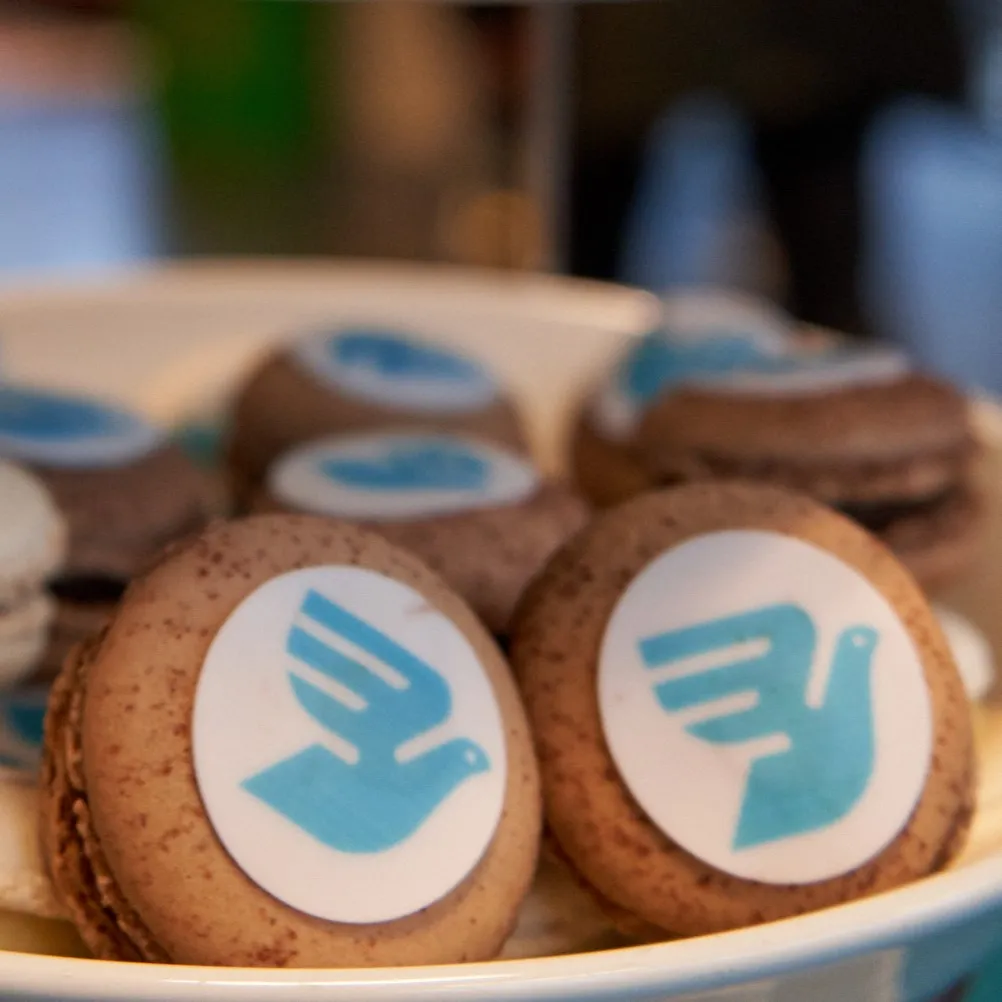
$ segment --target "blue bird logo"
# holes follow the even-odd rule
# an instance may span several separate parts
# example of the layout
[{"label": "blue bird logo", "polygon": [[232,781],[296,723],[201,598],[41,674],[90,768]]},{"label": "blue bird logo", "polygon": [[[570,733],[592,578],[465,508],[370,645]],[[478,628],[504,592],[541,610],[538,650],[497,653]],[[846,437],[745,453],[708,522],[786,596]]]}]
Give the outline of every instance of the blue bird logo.
[{"label": "blue bird logo", "polygon": [[0,435],[41,441],[62,440],[99,435],[114,435],[131,430],[132,422],[129,416],[94,401],[10,385],[0,386]]},{"label": "blue bird logo", "polygon": [[428,439],[401,444],[389,444],[382,455],[370,457],[348,457],[327,459],[320,463],[320,470],[330,479],[354,488],[376,491],[385,491],[447,489],[461,491],[476,491],[486,488],[490,475],[490,463],[462,444],[439,439]]},{"label": "blue bird logo", "polygon": [[376,331],[359,331],[339,335],[331,340],[329,348],[335,361],[343,365],[369,369],[381,375],[396,378],[425,378],[454,382],[463,382],[483,379],[483,372],[477,364],[446,350],[392,333]]},{"label": "blue bird logo", "polygon": [[671,338],[658,331],[645,335],[626,361],[621,378],[625,390],[630,397],[640,403],[650,402],[664,387],[680,384],[697,377],[715,376],[752,369],[765,365],[771,360],[750,338],[724,330],[713,330],[692,341]]},{"label": "blue bird logo", "polygon": [[658,682],[652,687],[662,709],[672,714],[749,692],[757,697],[751,707],[723,712],[687,725],[686,730],[700,740],[718,745],[737,745],[780,734],[788,740],[785,748],[753,759],[732,844],[735,852],[829,827],[848,814],[862,796],[873,773],[875,753],[871,667],[879,636],[870,626],[853,626],[842,631],[835,642],[824,700],[817,708],[807,704],[807,691],[817,646],[816,629],[809,615],[798,605],[785,602],[646,638],[638,644],[645,667],[659,670],[686,659],[752,643],[756,652],[717,667]]},{"label": "blue bird logo", "polygon": [[[323,729],[352,744],[358,758],[351,763],[318,742],[242,782],[243,788],[323,844],[344,853],[371,854],[385,851],[407,840],[463,782],[492,768],[486,752],[468,738],[455,738],[408,755],[406,745],[450,720],[453,699],[447,682],[437,671],[374,627],[311,588],[299,609],[305,620],[345,640],[381,665],[379,672],[329,645],[311,631],[294,624],[287,637],[286,650],[300,664],[289,672],[289,680],[299,704]],[[313,671],[336,685],[324,688],[309,679]]]}]

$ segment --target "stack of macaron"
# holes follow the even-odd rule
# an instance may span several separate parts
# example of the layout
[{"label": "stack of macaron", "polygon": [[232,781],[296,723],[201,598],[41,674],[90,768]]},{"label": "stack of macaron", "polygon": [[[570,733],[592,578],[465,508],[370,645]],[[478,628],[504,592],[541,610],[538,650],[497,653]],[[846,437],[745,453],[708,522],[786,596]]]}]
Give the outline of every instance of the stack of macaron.
[{"label": "stack of macaron", "polygon": [[[972,482],[976,446],[964,397],[951,385],[916,370],[901,352],[885,347],[862,346],[838,334],[816,330],[763,328],[763,313],[751,304],[683,296],[666,304],[667,318],[684,308],[704,320],[684,328],[674,322],[634,346],[605,379],[578,421],[575,468],[581,487],[597,502],[616,500],[655,486],[717,478],[759,481],[801,490],[845,512],[885,541],[929,590],[945,584],[967,569],[978,552],[981,536],[980,505]],[[629,413],[628,435],[617,443],[598,439],[596,428],[612,429],[608,415]],[[731,323],[717,319],[725,311]]]},{"label": "stack of macaron", "polygon": [[0,386],[0,456],[23,464],[44,486],[67,528],[67,550],[48,586],[56,602],[56,616],[42,669],[53,675],[71,646],[101,627],[132,576],[170,541],[200,528],[205,519],[206,498],[201,473],[159,428],[126,409],[83,396],[6,383]]},{"label": "stack of macaron", "polygon": [[[47,647],[55,613],[55,604],[47,590],[48,584],[63,568],[66,552],[67,534],[65,520],[42,482],[26,470],[8,461],[0,460],[0,687],[6,687],[20,681],[36,669]],[[5,752],[0,746],[0,765]]]}]

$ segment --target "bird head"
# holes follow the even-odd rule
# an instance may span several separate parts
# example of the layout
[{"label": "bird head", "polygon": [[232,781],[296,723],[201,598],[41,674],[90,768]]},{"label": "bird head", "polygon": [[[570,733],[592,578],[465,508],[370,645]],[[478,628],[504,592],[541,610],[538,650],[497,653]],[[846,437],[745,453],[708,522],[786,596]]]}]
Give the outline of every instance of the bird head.
[{"label": "bird head", "polygon": [[860,658],[867,658],[871,657],[876,647],[879,637],[878,633],[874,628],[867,626],[854,626],[845,630],[839,635],[838,648],[840,654]]},{"label": "bird head", "polygon": [[461,763],[463,773],[468,776],[483,773],[489,771],[491,763],[486,753],[478,744],[467,738],[458,738],[449,742],[442,748],[442,752],[448,755],[456,767]]}]

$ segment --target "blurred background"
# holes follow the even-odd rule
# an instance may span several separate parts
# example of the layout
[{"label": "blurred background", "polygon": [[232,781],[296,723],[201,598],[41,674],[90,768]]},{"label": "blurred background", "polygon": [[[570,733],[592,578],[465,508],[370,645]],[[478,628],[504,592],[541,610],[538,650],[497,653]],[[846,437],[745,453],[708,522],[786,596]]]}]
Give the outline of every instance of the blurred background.
[{"label": "blurred background", "polygon": [[775,297],[806,321],[903,342],[929,365],[967,384],[1002,391],[1002,119],[1002,2],[988,0],[640,0],[634,2],[487,6],[414,2],[328,3],[262,0],[38,0],[0,3],[0,285],[44,275],[78,276],[164,256],[256,254],[368,256],[562,272],[634,283],[660,291],[685,283],[728,283]]}]

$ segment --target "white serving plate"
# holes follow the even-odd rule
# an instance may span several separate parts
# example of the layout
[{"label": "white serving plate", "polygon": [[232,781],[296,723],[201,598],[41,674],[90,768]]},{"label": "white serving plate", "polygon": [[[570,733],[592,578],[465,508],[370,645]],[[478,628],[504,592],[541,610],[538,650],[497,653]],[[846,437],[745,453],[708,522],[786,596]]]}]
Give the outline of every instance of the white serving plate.
[{"label": "white serving plate", "polygon": [[[0,953],[0,999],[274,1002],[384,1000],[605,1000],[676,999],[699,1002],[926,1002],[975,968],[1002,939],[1002,712],[989,704],[977,711],[982,763],[980,806],[971,842],[962,860],[949,872],[894,892],[793,920],[721,935],[663,944],[538,957],[531,954],[612,943],[579,895],[548,869],[506,954],[516,959],[460,966],[386,970],[248,970],[120,964],[13,952]],[[657,304],[643,293],[611,286],[549,278],[351,264],[216,263],[139,272],[108,283],[13,291],[0,295],[3,368],[9,376],[112,395],[169,422],[216,410],[234,381],[265,345],[315,321],[354,317],[409,324],[482,355],[514,389],[525,406],[543,463],[557,468],[568,402],[630,333],[646,328],[656,316]],[[974,411],[989,448],[983,471],[990,501],[991,531],[982,565],[944,601],[972,619],[1002,653],[1002,572],[1002,426],[1002,417],[992,404],[980,403]]]}]

